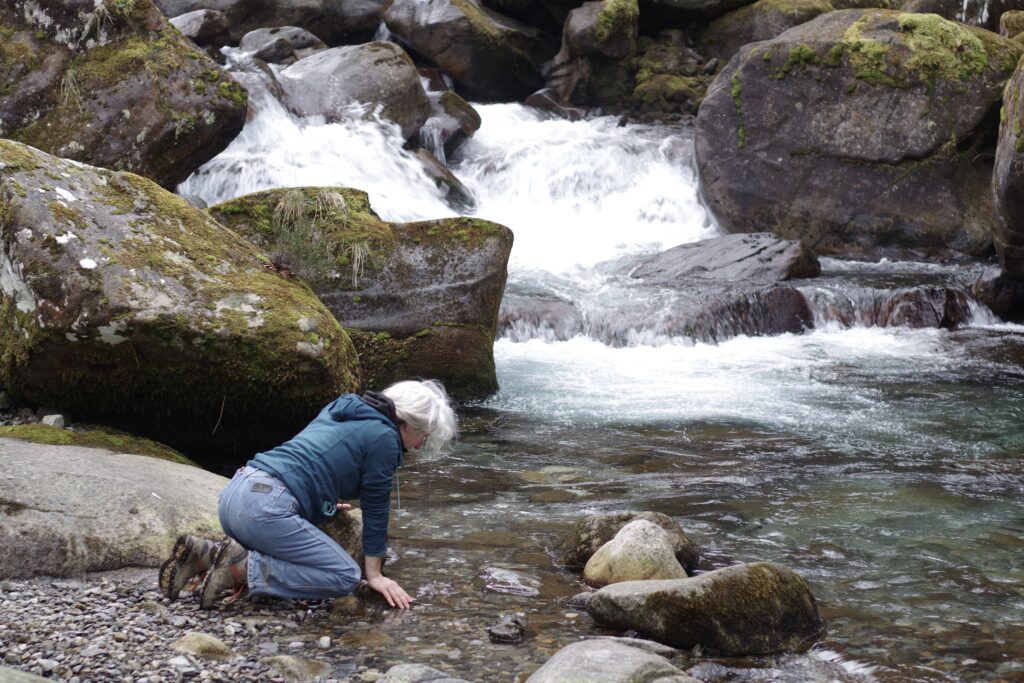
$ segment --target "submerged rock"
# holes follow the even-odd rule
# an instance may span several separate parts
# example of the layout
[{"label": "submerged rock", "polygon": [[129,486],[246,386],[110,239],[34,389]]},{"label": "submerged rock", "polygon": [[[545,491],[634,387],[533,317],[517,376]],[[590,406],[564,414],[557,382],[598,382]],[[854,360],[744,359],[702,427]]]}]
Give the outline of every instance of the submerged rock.
[{"label": "submerged rock", "polygon": [[14,0],[0,5],[0,135],[63,157],[116,170],[126,170],[146,176],[166,187],[172,187],[223,150],[242,128],[248,103],[245,90],[167,21],[149,0],[109,3],[63,2],[39,3],[34,0]]},{"label": "submerged rock", "polygon": [[363,383],[369,389],[412,376],[440,378],[450,393],[459,398],[481,397],[498,389],[493,358],[493,343],[498,309],[507,276],[507,262],[512,243],[512,232],[496,223],[470,218],[455,218],[404,224],[384,223],[371,209],[365,192],[342,188],[305,188],[254,193],[211,208],[212,215],[232,229],[267,249],[276,264],[305,280],[351,334],[359,352]]},{"label": "submerged rock", "polygon": [[661,642],[683,649],[690,649],[698,645],[707,652],[725,656],[761,655],[789,651],[803,651],[824,633],[824,623],[819,614],[815,598],[802,578],[792,571],[770,563],[759,562],[728,567],[690,578],[660,581],[635,581],[612,584],[599,590],[587,603],[587,610],[596,620],[618,629],[635,629]]},{"label": "submerged rock", "polygon": [[697,545],[687,537],[685,533],[674,520],[662,513],[646,511],[588,515],[577,522],[560,544],[556,554],[558,562],[569,567],[583,568],[598,549],[613,538],[627,524],[638,519],[649,521],[666,531],[670,539],[674,554],[680,565],[689,573],[695,569],[698,561],[699,553]]},{"label": "submerged rock", "polygon": [[524,619],[518,615],[512,614],[506,614],[496,623],[487,627],[486,631],[491,642],[496,643],[514,644],[519,643],[523,640],[526,634],[526,623]]},{"label": "submerged rock", "polygon": [[589,639],[568,645],[560,650],[539,669],[527,679],[529,683],[697,683],[694,679],[660,655],[630,645],[620,640]]},{"label": "submerged rock", "polygon": [[327,309],[308,290],[270,270],[269,259],[249,243],[177,197],[139,176],[102,170],[60,160],[17,143],[0,141],[0,229],[4,244],[2,264],[3,361],[0,370],[4,384],[19,399],[36,404],[59,405],[81,421],[106,424],[161,441],[198,458],[233,462],[291,437],[328,401],[357,386],[357,359],[350,340]]},{"label": "submerged rock", "polygon": [[687,573],[676,559],[671,540],[667,532],[656,524],[644,519],[636,519],[623,526],[613,538],[598,549],[584,567],[583,578],[587,585],[598,588],[610,584],[624,581],[686,578]]},{"label": "submerged rock", "polygon": [[695,128],[695,154],[701,191],[719,225],[728,232],[768,231],[785,238],[800,240],[820,254],[873,255],[912,253],[936,256],[981,255],[991,249],[992,209],[988,187],[991,170],[984,151],[991,142],[992,115],[1001,97],[1002,87],[1021,53],[1021,46],[989,32],[934,17],[881,10],[846,10],[826,13],[771,40],[744,46],[716,79],[702,105]]}]

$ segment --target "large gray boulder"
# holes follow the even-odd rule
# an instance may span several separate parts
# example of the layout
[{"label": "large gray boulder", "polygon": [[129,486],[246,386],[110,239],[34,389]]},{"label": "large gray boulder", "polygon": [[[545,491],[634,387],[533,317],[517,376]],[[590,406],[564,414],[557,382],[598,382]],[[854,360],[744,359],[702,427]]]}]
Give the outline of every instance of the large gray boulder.
[{"label": "large gray boulder", "polygon": [[744,234],[740,233],[712,238],[673,247],[644,261],[632,272],[632,276],[653,284],[674,285],[687,278],[706,279],[724,282],[775,282],[798,278],[814,277],[820,274],[821,268],[816,256],[797,241],[779,239],[767,233]]},{"label": "large gray boulder", "polygon": [[634,629],[666,644],[682,649],[690,649],[699,645],[704,651],[724,656],[762,655],[787,651],[803,651],[824,633],[824,623],[819,614],[815,598],[802,578],[792,571],[771,563],[758,562],[728,567],[685,579],[615,583],[601,589],[587,601],[586,609],[595,619],[616,629]]},{"label": "large gray boulder", "polygon": [[399,124],[406,140],[414,137],[431,113],[431,106],[411,58],[396,43],[377,41],[363,45],[340,47],[317,52],[296,62],[280,72],[278,80],[283,92],[283,102],[292,111],[302,116],[320,115],[331,121],[351,116],[345,109],[351,104],[361,104],[371,111],[379,107],[381,117]]},{"label": "large gray boulder", "polygon": [[384,15],[387,26],[406,45],[416,53],[433,62],[453,79],[459,92],[472,99],[504,101],[522,99],[542,86],[540,68],[558,49],[557,41],[537,29],[480,5],[477,0],[395,0]]},{"label": "large gray boulder", "polygon": [[744,45],[774,38],[789,29],[834,9],[828,0],[759,0],[715,19],[701,32],[700,41],[702,53],[726,62]]},{"label": "large gray boulder", "polygon": [[560,650],[527,679],[527,683],[696,683],[696,680],[671,663],[668,659],[640,648],[628,645],[621,639],[617,641],[594,639],[573,643]]},{"label": "large gray boulder", "polygon": [[1001,265],[1010,276],[1024,279],[1024,175],[1019,171],[1024,165],[1024,102],[1024,70],[1018,65],[1004,91],[992,183],[995,202],[995,246]]},{"label": "large gray boulder", "polygon": [[608,513],[587,515],[576,522],[561,542],[556,552],[558,562],[569,567],[582,568],[601,547],[614,538],[624,526],[635,520],[645,520],[662,528],[669,536],[674,553],[679,563],[690,573],[695,569],[699,558],[699,549],[673,519],[662,513],[646,511],[638,512]]},{"label": "large gray boulder", "polygon": [[166,187],[173,187],[226,147],[243,126],[247,105],[247,92],[166,21],[149,0],[120,3],[95,3],[91,0],[14,0],[0,4],[0,25],[5,29],[0,44],[0,137],[17,140],[59,156],[117,170],[125,170],[144,175]]},{"label": "large gray boulder", "polygon": [[640,8],[644,27],[662,27],[666,25],[680,25],[697,20],[709,20],[750,3],[753,0],[640,0]]},{"label": "large gray boulder", "polygon": [[473,218],[455,218],[396,225],[382,221],[371,209],[365,192],[343,188],[303,188],[255,193],[210,208],[216,219],[265,248],[279,267],[306,281],[347,330],[358,349],[364,388],[378,388],[413,375],[441,379],[452,395],[462,398],[486,396],[498,389],[492,352],[497,315],[507,275],[507,262],[512,244],[512,232],[497,224]]},{"label": "large gray boulder", "polygon": [[155,0],[156,4],[167,17],[174,17],[200,9],[209,9],[221,11],[228,17],[233,42],[238,42],[243,35],[255,29],[288,26],[296,26],[306,29],[330,45],[365,42],[371,39],[379,25],[384,11],[391,0],[303,0],[299,2],[290,0]]},{"label": "large gray boulder", "polygon": [[189,533],[211,538],[223,537],[216,511],[218,495],[229,480],[198,468],[149,457],[71,446],[51,446],[0,438],[0,542],[8,552],[0,554],[0,579],[38,575],[75,576],[87,572],[134,566],[156,566],[165,559],[178,534]]},{"label": "large gray boulder", "polygon": [[33,405],[58,405],[81,421],[110,425],[172,445],[198,460],[234,463],[293,436],[329,400],[358,386],[356,354],[351,342],[329,311],[305,288],[272,271],[269,259],[248,242],[182,200],[140,176],[94,168],[56,158],[15,142],[0,141],[0,234],[4,246],[0,261],[0,316],[2,320],[0,379],[16,398]]},{"label": "large gray boulder", "polygon": [[937,256],[980,255],[991,249],[992,204],[988,187],[991,170],[984,151],[991,140],[987,127],[1001,99],[1002,88],[1021,52],[1021,46],[989,32],[949,22],[934,15],[918,15],[882,10],[846,10],[824,14],[769,41],[744,46],[717,77],[701,107],[695,127],[695,154],[701,192],[720,226],[727,232],[769,231],[781,237],[799,239],[820,254],[872,255],[912,253]]},{"label": "large gray boulder", "polygon": [[598,588],[621,581],[652,580],[686,578],[687,574],[675,556],[671,538],[667,532],[656,524],[644,519],[636,519],[623,526],[613,538],[598,549],[584,567],[583,578],[587,585]]}]

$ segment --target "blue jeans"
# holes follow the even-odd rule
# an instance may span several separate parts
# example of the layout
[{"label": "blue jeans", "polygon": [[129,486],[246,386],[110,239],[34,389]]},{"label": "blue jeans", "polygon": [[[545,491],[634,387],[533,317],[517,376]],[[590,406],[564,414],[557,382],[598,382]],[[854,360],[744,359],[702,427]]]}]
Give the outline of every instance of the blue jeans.
[{"label": "blue jeans", "polygon": [[323,599],[346,595],[355,590],[361,577],[361,570],[352,557],[326,534],[300,516],[298,502],[278,479],[256,468],[245,466],[239,470],[220,496],[218,510],[220,522],[225,533],[250,550],[247,571],[249,594],[296,599]]}]

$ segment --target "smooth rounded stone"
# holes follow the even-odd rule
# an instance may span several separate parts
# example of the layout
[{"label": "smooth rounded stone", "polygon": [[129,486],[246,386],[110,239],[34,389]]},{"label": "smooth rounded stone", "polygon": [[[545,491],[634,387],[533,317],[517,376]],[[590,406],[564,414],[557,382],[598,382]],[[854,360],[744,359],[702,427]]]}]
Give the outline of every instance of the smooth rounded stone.
[{"label": "smooth rounded stone", "polygon": [[567,600],[566,605],[568,608],[580,610],[585,610],[587,602],[596,593],[587,591],[575,594]]},{"label": "smooth rounded stone", "polygon": [[285,27],[263,28],[251,31],[243,36],[239,44],[239,50],[252,53],[257,58],[269,63],[283,63],[307,57],[317,51],[326,49],[327,45],[313,34],[301,28],[292,26]]},{"label": "smooth rounded stone", "polygon": [[261,664],[268,666],[288,683],[310,680],[322,675],[328,670],[327,664],[313,660],[304,659],[288,655],[277,655],[259,660]]},{"label": "smooth rounded stone", "polygon": [[669,683],[696,683],[695,679],[688,676],[664,657],[619,641],[591,639],[571,644],[561,649],[539,669],[527,679],[527,683],[655,683]]},{"label": "smooth rounded stone", "polygon": [[622,58],[633,53],[636,49],[638,30],[637,22],[639,11],[635,0],[604,0],[584,3],[569,13],[563,32],[563,45],[567,46],[570,54],[577,57],[593,55],[615,58]]},{"label": "smooth rounded stone", "polygon": [[[810,20],[823,13],[834,10],[828,0],[760,0],[717,18],[703,30],[698,40],[702,54],[727,62],[744,44],[774,38],[790,28]],[[715,73],[713,68],[709,73]]]},{"label": "smooth rounded stone", "polygon": [[596,620],[617,629],[634,629],[662,643],[682,649],[690,649],[699,645],[707,652],[725,656],[761,655],[789,651],[803,651],[824,634],[825,626],[810,588],[796,572],[771,563],[758,562],[727,567],[690,578],[658,581],[635,581],[612,584],[601,589],[588,601],[587,610]]},{"label": "smooth rounded stone", "polygon": [[233,659],[237,657],[236,653],[225,643],[217,637],[201,632],[190,632],[171,644],[171,649],[181,652],[189,653],[206,660],[225,661]]},{"label": "smooth rounded stone", "polygon": [[200,9],[169,19],[170,23],[184,35],[200,46],[218,48],[225,46],[230,42],[229,26],[227,17],[223,12],[211,9]]},{"label": "smooth rounded stone", "polygon": [[613,538],[597,550],[584,567],[583,578],[587,585],[597,588],[622,581],[655,580],[686,578],[687,574],[676,558],[668,533],[658,525],[643,519],[637,519],[623,526]]},{"label": "smooth rounded stone", "polygon": [[684,284],[688,278],[709,279],[718,281],[775,282],[798,278],[810,278],[820,275],[821,268],[817,257],[798,241],[779,239],[769,233],[746,233],[720,236],[671,248],[643,261],[632,273],[632,277],[644,279],[648,283],[669,286]]},{"label": "smooth rounded stone", "polygon": [[399,45],[390,42],[376,41],[362,45],[338,47],[319,51],[294,63],[280,72],[278,80],[283,92],[283,102],[292,111],[301,116],[324,116],[328,122],[352,116],[351,105],[361,105],[363,109],[358,116],[379,110],[380,116],[399,125],[406,140],[413,139],[432,112],[430,103],[411,58]]},{"label": "smooth rounded stone", "polygon": [[642,512],[630,512],[595,514],[587,516],[577,521],[558,547],[556,558],[559,563],[571,567],[584,567],[595,552],[614,537],[624,525],[636,519],[643,519],[654,523],[669,533],[676,558],[685,570],[690,574],[695,569],[699,558],[699,551],[697,546],[685,533],[673,519],[662,513],[646,511]]},{"label": "smooth rounded stone", "polygon": [[519,643],[525,638],[527,630],[527,624],[524,618],[515,614],[507,614],[502,616],[498,622],[486,628],[489,639],[494,643]]},{"label": "smooth rounded stone", "polygon": [[426,665],[411,663],[393,666],[381,677],[377,679],[377,683],[468,683],[462,679],[455,678],[444,672]]}]

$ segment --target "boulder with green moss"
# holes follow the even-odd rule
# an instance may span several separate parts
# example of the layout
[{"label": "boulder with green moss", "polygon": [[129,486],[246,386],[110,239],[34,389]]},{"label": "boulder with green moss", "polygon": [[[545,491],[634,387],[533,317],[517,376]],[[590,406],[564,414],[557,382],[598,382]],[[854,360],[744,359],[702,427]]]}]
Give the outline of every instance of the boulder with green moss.
[{"label": "boulder with green moss", "polygon": [[433,62],[452,78],[458,91],[470,98],[491,101],[504,101],[522,99],[542,86],[540,68],[558,51],[557,41],[540,30],[481,5],[477,0],[396,0],[385,13],[385,21],[392,32],[414,52]]},{"label": "boulder with green moss", "polygon": [[52,154],[116,170],[126,170],[149,177],[165,187],[172,187],[225,148],[243,126],[247,104],[247,93],[211,59],[176,31],[149,0],[73,0],[40,3],[33,0],[15,0],[0,5],[0,137],[18,140]]},{"label": "boulder with green moss", "polygon": [[7,438],[0,432],[0,545],[10,551],[0,554],[0,578],[40,575],[79,576],[83,573],[133,566],[157,566],[167,555],[177,536],[186,532],[215,539],[223,536],[217,516],[217,500],[228,479],[195,467],[154,458],[78,446],[45,445]]},{"label": "boulder with green moss", "polygon": [[1019,45],[990,32],[947,21],[940,17],[883,10],[846,10],[826,13],[771,40],[744,46],[715,79],[700,109],[695,128],[695,153],[700,190],[720,226],[727,232],[767,231],[788,239],[799,239],[819,254],[972,257],[992,252],[991,154],[1003,83],[1009,78],[1022,51]]},{"label": "boulder with green moss", "polygon": [[416,376],[440,379],[454,396],[461,398],[486,396],[497,389],[492,347],[499,305],[507,276],[507,262],[512,244],[512,232],[496,223],[470,218],[454,218],[395,225],[381,220],[371,208],[366,193],[346,188],[306,188],[273,190],[249,195],[210,208],[213,217],[267,250],[277,267],[306,282],[348,331],[359,352],[363,384],[367,388],[380,388],[396,380]]},{"label": "boulder with green moss", "polygon": [[804,580],[793,571],[768,562],[733,565],[690,578],[624,582],[607,585],[587,600],[586,610],[598,621],[619,630],[635,629],[662,643],[686,650],[699,646],[707,653],[725,656],[746,656],[805,650],[824,634],[825,627],[812,592]]},{"label": "boulder with green moss", "polygon": [[1024,176],[1021,171],[1024,166],[1024,78],[1024,69],[1018,66],[1003,93],[998,140],[992,182],[995,201],[995,246],[1001,265],[1010,276],[1024,280]]},{"label": "boulder with green moss", "polygon": [[275,273],[267,257],[249,243],[176,196],[140,176],[94,168],[56,158],[15,142],[0,141],[0,234],[4,244],[0,298],[3,334],[0,338],[0,380],[14,395],[27,403],[60,406],[82,421],[105,424],[162,441],[201,461],[236,462],[294,435],[326,402],[358,385],[355,350],[336,320],[308,289]]},{"label": "boulder with green moss", "polygon": [[726,62],[744,45],[774,38],[789,29],[834,9],[828,0],[759,0],[753,4],[738,9],[714,20],[701,32],[700,42],[702,52]]}]

